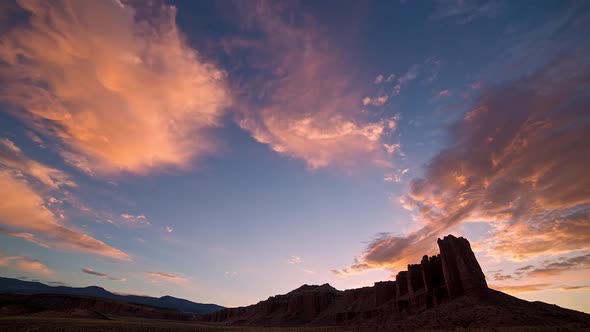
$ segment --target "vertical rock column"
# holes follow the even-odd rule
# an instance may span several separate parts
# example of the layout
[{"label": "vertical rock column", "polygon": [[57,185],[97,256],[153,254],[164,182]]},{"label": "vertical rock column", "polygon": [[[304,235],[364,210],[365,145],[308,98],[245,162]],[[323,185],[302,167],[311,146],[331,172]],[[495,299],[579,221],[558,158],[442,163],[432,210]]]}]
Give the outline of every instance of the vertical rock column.
[{"label": "vertical rock column", "polygon": [[465,294],[470,295],[475,295],[488,288],[485,277],[468,241],[464,237],[457,238],[452,235],[449,235],[437,241],[440,250],[443,272],[448,293],[450,299],[452,299]]}]

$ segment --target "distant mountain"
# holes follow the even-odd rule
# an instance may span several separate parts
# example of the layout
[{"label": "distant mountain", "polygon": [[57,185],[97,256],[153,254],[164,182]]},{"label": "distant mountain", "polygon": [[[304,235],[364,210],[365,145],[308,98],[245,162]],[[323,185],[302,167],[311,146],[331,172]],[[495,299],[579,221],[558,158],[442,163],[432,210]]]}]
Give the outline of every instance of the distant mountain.
[{"label": "distant mountain", "polygon": [[38,282],[30,282],[17,279],[0,277],[0,293],[19,294],[54,294],[65,295],[84,296],[115,300],[129,303],[146,305],[161,308],[178,310],[184,312],[201,315],[224,309],[224,307],[214,304],[207,304],[197,303],[183,299],[176,298],[169,296],[165,296],[158,298],[145,296],[131,295],[121,295],[112,293],[100,287],[96,286],[83,287],[51,286]]}]

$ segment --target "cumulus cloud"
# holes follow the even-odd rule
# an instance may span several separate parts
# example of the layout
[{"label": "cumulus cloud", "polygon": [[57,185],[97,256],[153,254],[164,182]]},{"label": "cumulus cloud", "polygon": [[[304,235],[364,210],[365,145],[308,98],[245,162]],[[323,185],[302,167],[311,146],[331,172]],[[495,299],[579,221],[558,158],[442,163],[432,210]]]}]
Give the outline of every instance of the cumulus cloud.
[{"label": "cumulus cloud", "polygon": [[108,279],[114,281],[120,281],[122,282],[127,280],[124,278],[119,278],[113,277],[107,274],[98,272],[88,268],[83,268],[81,271],[84,273]]},{"label": "cumulus cloud", "polygon": [[418,230],[406,235],[381,234],[368,247],[351,270],[385,267],[394,268],[417,259],[426,252],[433,252],[437,237],[464,222],[477,221],[490,223],[492,230],[482,249],[489,255],[516,260],[522,260],[546,254],[557,254],[590,248],[590,179],[587,175],[590,162],[590,119],[587,109],[590,102],[588,87],[590,80],[590,67],[583,54],[579,53],[568,57],[561,57],[529,77],[485,91],[466,116],[450,127],[451,145],[429,161],[424,177],[411,180],[406,194],[399,200],[423,226]]},{"label": "cumulus cloud", "polygon": [[[294,3],[284,4],[261,2],[253,6],[249,2],[238,3],[244,30],[250,36],[257,35],[260,39],[235,38],[224,42],[229,52],[245,52],[253,55],[248,62],[249,76],[244,78],[238,88],[245,96],[238,121],[239,125],[250,133],[255,140],[268,145],[276,152],[289,157],[304,160],[309,168],[316,169],[331,166],[350,168],[360,164],[389,165],[380,142],[389,130],[384,120],[369,118],[368,114],[360,112],[363,87],[354,75],[342,54],[320,30],[312,18],[300,10],[290,11],[290,6],[298,6]],[[297,15],[297,19],[287,20],[286,12],[290,15]],[[385,103],[384,98],[376,102]]]},{"label": "cumulus cloud", "polygon": [[219,118],[231,100],[224,82],[226,74],[188,46],[175,24],[176,8],[166,5],[135,9],[128,5],[120,6],[114,1],[84,1],[20,1],[19,5],[29,15],[27,23],[14,26],[0,36],[0,102],[13,106],[13,114],[24,120],[36,131],[61,140],[60,154],[71,164],[90,174],[128,172],[143,174],[164,167],[185,167],[191,161],[215,150],[214,141],[208,131],[219,124]]},{"label": "cumulus cloud", "polygon": [[26,256],[5,256],[0,253],[0,266],[11,268],[21,271],[25,272],[29,272],[34,274],[47,275],[53,275],[55,272],[47,267],[44,263],[36,259],[31,258]]}]

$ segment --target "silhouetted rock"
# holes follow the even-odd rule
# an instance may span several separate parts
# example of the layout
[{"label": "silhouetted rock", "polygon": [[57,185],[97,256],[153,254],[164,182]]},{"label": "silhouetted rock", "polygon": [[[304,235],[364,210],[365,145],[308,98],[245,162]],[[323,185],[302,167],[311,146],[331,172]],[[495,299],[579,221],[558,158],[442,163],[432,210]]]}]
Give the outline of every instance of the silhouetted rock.
[{"label": "silhouetted rock", "polygon": [[457,238],[452,235],[449,235],[437,241],[439,247],[446,287],[450,298],[452,299],[465,294],[477,294],[488,288],[486,283],[485,276],[467,240],[461,237]]},{"label": "silhouetted rock", "polygon": [[251,306],[226,309],[204,316],[205,321],[236,325],[275,326],[314,326],[347,325],[379,327],[396,330],[433,329],[461,327],[558,326],[573,330],[590,326],[590,315],[548,305],[528,302],[488,289],[484,275],[467,240],[450,235],[438,240],[440,255],[424,256],[419,264],[410,264],[407,271],[398,272],[394,281],[375,282],[374,286],[340,291],[327,284],[321,285],[304,285],[286,294],[275,296]]}]

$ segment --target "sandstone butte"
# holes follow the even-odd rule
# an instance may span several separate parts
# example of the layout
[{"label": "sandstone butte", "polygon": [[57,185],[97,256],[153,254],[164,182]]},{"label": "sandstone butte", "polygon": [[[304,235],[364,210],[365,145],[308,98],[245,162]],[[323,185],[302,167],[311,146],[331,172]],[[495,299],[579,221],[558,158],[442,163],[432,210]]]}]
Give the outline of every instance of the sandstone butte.
[{"label": "sandstone butte", "polygon": [[340,291],[327,284],[319,285],[304,285],[286,294],[274,296],[251,306],[224,309],[204,316],[204,321],[226,325],[251,326],[361,326],[399,330],[452,328],[509,327],[549,327],[553,326],[568,327],[573,330],[580,328],[590,328],[590,315],[539,302],[528,302],[488,288],[484,274],[467,239],[450,235],[438,240],[439,255],[423,257],[419,264],[408,264],[408,270],[397,273],[395,281],[376,282],[374,286]]}]

